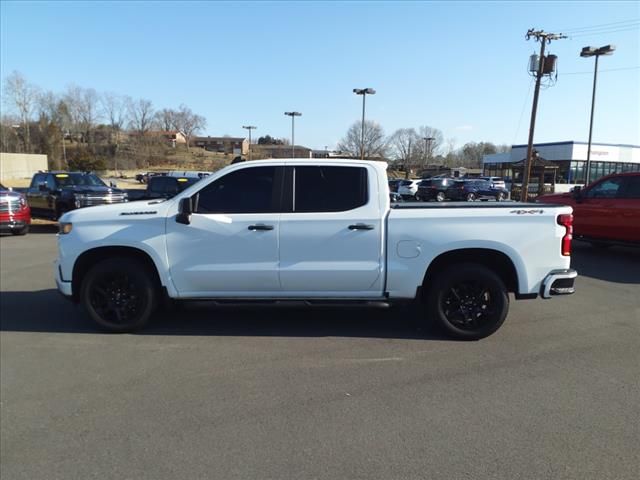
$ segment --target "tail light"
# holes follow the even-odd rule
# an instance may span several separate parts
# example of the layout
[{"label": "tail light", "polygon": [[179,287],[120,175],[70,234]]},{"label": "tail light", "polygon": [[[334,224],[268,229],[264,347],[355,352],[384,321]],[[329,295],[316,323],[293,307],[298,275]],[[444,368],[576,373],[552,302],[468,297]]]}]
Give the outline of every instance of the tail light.
[{"label": "tail light", "polygon": [[561,244],[561,254],[564,256],[571,256],[571,245],[573,229],[573,214],[562,214],[557,217],[557,223],[560,225],[565,227],[565,234],[562,239]]}]

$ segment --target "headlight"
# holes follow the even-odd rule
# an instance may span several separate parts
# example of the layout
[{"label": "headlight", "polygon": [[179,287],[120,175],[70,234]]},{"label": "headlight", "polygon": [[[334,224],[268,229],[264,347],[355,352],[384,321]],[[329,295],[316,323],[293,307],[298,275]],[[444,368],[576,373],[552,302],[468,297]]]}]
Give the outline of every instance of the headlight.
[{"label": "headlight", "polygon": [[70,233],[72,230],[73,226],[71,222],[60,222],[59,225],[59,234],[63,235],[66,234]]}]

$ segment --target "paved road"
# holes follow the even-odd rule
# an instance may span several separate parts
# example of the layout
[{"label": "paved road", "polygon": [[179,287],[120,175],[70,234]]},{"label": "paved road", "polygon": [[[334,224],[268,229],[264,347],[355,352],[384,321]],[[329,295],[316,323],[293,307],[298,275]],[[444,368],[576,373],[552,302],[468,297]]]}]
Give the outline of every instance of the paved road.
[{"label": "paved road", "polygon": [[1,411],[0,474],[3,480],[116,478],[147,479],[348,479],[637,479],[639,471],[640,285],[640,251],[617,248],[602,252],[577,243],[573,263],[580,272],[577,295],[561,299],[514,302],[507,322],[492,338],[470,343],[446,340],[429,330],[419,330],[398,313],[378,310],[233,310],[196,307],[162,319],[141,335],[98,334],[78,310],[57,296],[52,278],[55,236],[44,228],[24,238],[0,238],[1,277],[0,388]]}]

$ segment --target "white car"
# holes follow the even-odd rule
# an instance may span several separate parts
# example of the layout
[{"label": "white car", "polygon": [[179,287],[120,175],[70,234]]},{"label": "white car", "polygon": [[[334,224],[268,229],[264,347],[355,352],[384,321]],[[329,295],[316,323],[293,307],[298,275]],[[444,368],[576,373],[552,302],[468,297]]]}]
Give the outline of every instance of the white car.
[{"label": "white car", "polygon": [[573,294],[576,272],[570,268],[572,207],[535,204],[478,203],[462,204],[402,202],[391,205],[385,163],[376,161],[291,159],[236,163],[218,171],[167,200],[144,201],[72,210],[61,217],[55,275],[59,292],[82,305],[92,319],[110,331],[132,331],[145,325],[164,300],[210,300],[229,303],[257,302],[276,303],[390,303],[417,302],[426,304],[424,319],[436,320],[449,334],[466,340],[488,336],[501,326],[508,312],[510,292],[518,299]]},{"label": "white car", "polygon": [[418,185],[422,179],[416,180],[412,180],[409,179],[401,181],[401,182],[398,188],[398,193],[404,198],[415,198],[418,190]]},{"label": "white car", "polygon": [[481,180],[485,180],[491,182],[491,184],[492,188],[497,188],[506,189],[506,185],[504,179],[501,177],[484,176],[477,179]]}]

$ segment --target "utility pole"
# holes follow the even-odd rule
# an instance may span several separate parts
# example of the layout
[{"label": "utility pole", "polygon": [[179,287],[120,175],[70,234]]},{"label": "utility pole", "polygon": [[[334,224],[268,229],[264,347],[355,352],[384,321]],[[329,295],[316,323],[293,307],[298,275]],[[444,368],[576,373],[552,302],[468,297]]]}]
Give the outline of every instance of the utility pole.
[{"label": "utility pole", "polygon": [[537,109],[541,81],[544,74],[545,60],[544,56],[546,44],[554,40],[568,38],[564,35],[545,32],[542,30],[529,29],[526,35],[528,41],[532,36],[537,41],[541,43],[540,54],[536,76],[536,80],[531,117],[528,144],[526,162],[522,187],[521,202],[528,202],[528,193],[530,178],[531,168],[533,161],[533,142]]},{"label": "utility pole", "polygon": [[251,134],[252,130],[258,128],[255,126],[244,126],[241,128],[246,129],[247,129],[249,133],[249,161],[253,160],[252,159],[252,153],[251,149],[252,139]]}]

